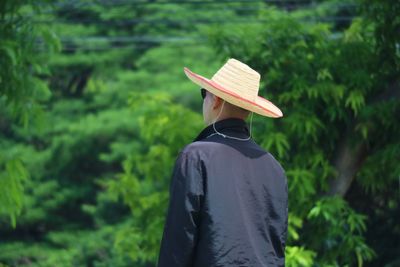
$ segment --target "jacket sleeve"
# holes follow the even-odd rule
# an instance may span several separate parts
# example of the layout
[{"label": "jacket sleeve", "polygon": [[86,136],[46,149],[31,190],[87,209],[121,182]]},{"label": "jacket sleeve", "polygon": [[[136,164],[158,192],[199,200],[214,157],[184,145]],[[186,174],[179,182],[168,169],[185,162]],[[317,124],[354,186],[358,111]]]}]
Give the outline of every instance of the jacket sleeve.
[{"label": "jacket sleeve", "polygon": [[164,230],[161,243],[158,263],[157,267],[171,267],[192,266],[193,259],[198,236],[198,229],[200,222],[200,213],[204,194],[203,187],[203,178],[201,174],[200,162],[192,157],[187,153],[182,152],[179,156],[175,164],[170,186],[170,197]]}]

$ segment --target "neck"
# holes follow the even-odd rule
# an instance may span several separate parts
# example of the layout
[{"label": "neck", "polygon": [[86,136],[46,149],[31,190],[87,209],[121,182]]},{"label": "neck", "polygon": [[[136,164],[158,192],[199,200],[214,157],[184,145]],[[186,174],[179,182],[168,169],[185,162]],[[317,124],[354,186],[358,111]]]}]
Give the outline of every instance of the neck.
[{"label": "neck", "polygon": [[215,121],[213,120],[212,122],[208,123],[208,126],[213,124],[214,123],[227,119],[239,119],[243,120],[247,119],[242,116],[240,116],[229,114],[221,114]]},{"label": "neck", "polygon": [[[233,139],[241,141],[247,141],[251,139],[251,122],[250,125],[250,129],[249,136],[245,138],[240,138],[232,136],[227,135],[222,133],[217,130],[215,125],[217,122],[217,121],[212,124],[212,125],[214,132],[214,133],[209,135],[208,137],[215,135],[219,135],[225,138]],[[239,119],[241,118],[237,118],[235,119]],[[232,118],[231,116],[230,118]],[[219,121],[221,121],[220,119]]]}]

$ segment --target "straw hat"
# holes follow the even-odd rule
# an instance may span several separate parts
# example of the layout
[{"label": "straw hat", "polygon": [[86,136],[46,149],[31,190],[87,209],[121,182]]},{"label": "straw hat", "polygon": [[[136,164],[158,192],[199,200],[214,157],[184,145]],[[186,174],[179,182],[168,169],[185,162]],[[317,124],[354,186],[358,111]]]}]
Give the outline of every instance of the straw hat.
[{"label": "straw hat", "polygon": [[260,79],[260,74],[245,64],[235,59],[231,58],[213,76],[210,80],[200,75],[193,72],[186,67],[184,67],[184,71],[188,78],[195,83],[208,91],[232,104],[261,115],[274,118],[278,118],[283,116],[281,110],[268,100],[259,96],[258,95]]}]

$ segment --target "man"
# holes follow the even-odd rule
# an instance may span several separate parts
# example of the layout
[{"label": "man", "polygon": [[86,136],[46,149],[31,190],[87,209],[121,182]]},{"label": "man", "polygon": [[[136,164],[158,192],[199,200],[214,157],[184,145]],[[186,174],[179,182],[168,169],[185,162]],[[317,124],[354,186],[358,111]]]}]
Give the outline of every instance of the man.
[{"label": "man", "polygon": [[288,206],[286,177],[283,169],[270,153],[265,151],[251,139],[251,132],[244,121],[251,111],[272,118],[283,117],[282,113],[274,104],[258,95],[260,76],[257,72],[245,64],[235,59],[229,59],[226,63],[210,80],[184,68],[186,75],[195,83],[202,87],[201,91],[203,98],[203,117],[207,126],[192,143],[186,146],[180,153],[175,165],[170,188],[170,201],[158,261],[158,267],[172,267],[187,266],[202,267],[225,266],[284,266],[284,255],[287,227]]}]

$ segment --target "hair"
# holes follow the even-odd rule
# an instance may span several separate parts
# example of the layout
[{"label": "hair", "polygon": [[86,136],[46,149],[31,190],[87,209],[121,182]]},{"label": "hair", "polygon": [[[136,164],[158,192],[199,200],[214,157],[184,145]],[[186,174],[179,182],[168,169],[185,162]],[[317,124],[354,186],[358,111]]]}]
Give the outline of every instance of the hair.
[{"label": "hair", "polygon": [[225,102],[226,107],[229,112],[236,115],[240,115],[239,116],[244,118],[244,119],[248,117],[248,116],[251,112],[245,109],[238,106],[232,104],[224,100]]}]

